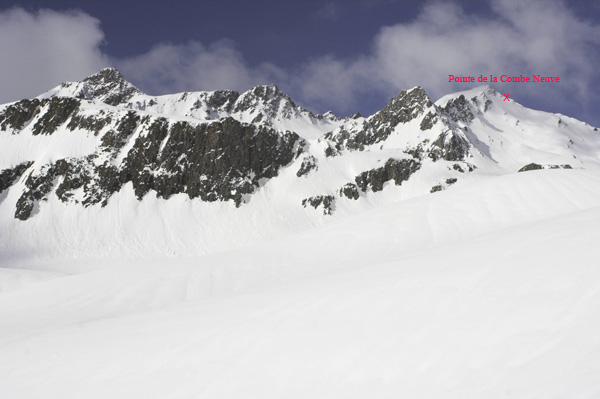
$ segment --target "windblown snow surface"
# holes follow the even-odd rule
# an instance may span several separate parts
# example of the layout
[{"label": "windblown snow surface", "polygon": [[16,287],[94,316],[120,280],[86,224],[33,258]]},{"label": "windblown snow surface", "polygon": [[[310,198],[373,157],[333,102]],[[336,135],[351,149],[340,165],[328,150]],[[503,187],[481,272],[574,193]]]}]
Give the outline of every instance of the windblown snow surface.
[{"label": "windblown snow surface", "polygon": [[485,398],[596,398],[600,396],[600,179],[598,170],[543,170],[477,179],[441,192],[386,205],[274,240],[264,240],[245,248],[186,258],[138,260],[124,259],[101,264],[46,259],[34,269],[22,269],[18,258],[7,259],[0,271],[0,383],[3,398]]}]

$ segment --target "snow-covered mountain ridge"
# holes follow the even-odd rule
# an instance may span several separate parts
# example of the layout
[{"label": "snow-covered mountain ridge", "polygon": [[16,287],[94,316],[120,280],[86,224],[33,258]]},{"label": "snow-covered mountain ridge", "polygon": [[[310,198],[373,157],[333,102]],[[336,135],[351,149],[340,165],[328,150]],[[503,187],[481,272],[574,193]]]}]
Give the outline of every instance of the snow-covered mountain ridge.
[{"label": "snow-covered mountain ridge", "polygon": [[[118,71],[108,68],[79,82],[65,83],[35,98],[0,106],[0,216],[3,230],[21,239],[2,240],[2,251],[15,255],[26,251],[29,246],[17,243],[30,241],[40,223],[62,238],[60,249],[74,236],[80,241],[89,227],[76,222],[93,214],[93,220],[109,220],[127,204],[131,216],[158,207],[159,228],[154,236],[161,237],[175,225],[210,225],[202,229],[191,227],[198,236],[197,249],[169,248],[166,252],[173,255],[204,253],[229,247],[231,230],[236,230],[248,242],[325,223],[329,217],[338,218],[401,200],[431,193],[473,180],[539,168],[599,169],[600,165],[600,135],[598,129],[569,117],[530,110],[513,101],[503,102],[503,97],[488,86],[448,95],[433,103],[421,87],[402,91],[381,110],[370,116],[337,117],[330,112],[319,116],[298,106],[275,86],[258,86],[241,94],[233,91],[194,92],[151,97],[130,84]],[[135,219],[131,228],[135,242],[145,241],[142,232],[148,222]],[[92,237],[112,240],[111,228],[95,226]],[[182,204],[193,211],[173,217]],[[215,234],[215,224],[223,225],[223,232]],[[131,251],[131,242],[120,244]]]},{"label": "snow-covered mountain ridge", "polygon": [[228,91],[149,96],[132,86],[116,71],[109,68],[81,82],[66,83],[38,97],[0,106],[0,388],[10,398],[343,398],[599,398],[600,320],[600,198],[599,131],[569,117],[527,109],[485,87],[449,95],[433,103],[421,87],[402,91],[380,111],[368,117],[310,114],[273,86],[260,86],[241,94]]}]

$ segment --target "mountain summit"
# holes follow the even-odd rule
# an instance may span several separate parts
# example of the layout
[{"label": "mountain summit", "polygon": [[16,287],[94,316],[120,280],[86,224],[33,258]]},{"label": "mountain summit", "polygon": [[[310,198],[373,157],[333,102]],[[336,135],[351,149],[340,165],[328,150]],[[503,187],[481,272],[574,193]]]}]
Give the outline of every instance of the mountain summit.
[{"label": "mountain summit", "polygon": [[124,78],[120,72],[114,68],[104,68],[97,73],[86,78],[80,82],[66,82],[45,94],[44,97],[72,97],[89,101],[93,100],[97,100],[107,104],[115,106],[124,103],[130,99],[135,95],[143,95],[142,92]]}]

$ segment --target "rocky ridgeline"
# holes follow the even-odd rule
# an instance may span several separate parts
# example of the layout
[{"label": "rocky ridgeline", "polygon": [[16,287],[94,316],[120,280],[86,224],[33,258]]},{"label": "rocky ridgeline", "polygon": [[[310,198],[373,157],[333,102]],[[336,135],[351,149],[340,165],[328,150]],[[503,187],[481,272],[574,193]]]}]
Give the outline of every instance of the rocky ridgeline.
[{"label": "rocky ridgeline", "polygon": [[[428,158],[434,162],[439,160],[454,161],[453,169],[461,173],[474,171],[475,167],[466,161],[470,156],[471,145],[466,136],[466,127],[461,127],[457,122],[467,124],[474,119],[473,110],[478,105],[475,100],[471,106],[463,95],[454,100],[449,101],[444,108],[434,106],[422,87],[417,87],[410,90],[402,90],[398,96],[390,100],[385,108],[368,118],[362,118],[358,115],[352,116],[348,122],[336,130],[328,133],[323,138],[326,143],[325,156],[339,156],[345,151],[364,151],[370,147],[385,142],[397,126],[416,120],[421,131],[431,130],[436,123],[443,123],[444,131],[434,140],[425,139],[415,146],[405,148],[404,153],[412,159],[388,159],[384,166],[362,172],[352,181],[337,190],[338,197],[344,197],[355,200],[368,191],[376,192],[382,190],[385,183],[392,182],[396,185],[400,185],[421,168],[424,159]],[[331,195],[319,195],[302,200],[303,207],[309,205],[315,208],[323,208],[323,214],[332,214],[336,197]],[[443,186],[439,185],[432,192],[441,190]]]},{"label": "rocky ridgeline", "polygon": [[[35,116],[40,115],[32,129],[33,135],[50,135],[64,123],[69,130],[82,129],[98,133],[111,124],[116,127],[101,134],[101,144],[95,153],[83,158],[62,159],[35,169],[31,161],[3,171],[1,192],[11,186],[31,167],[24,182],[25,189],[18,201],[15,217],[24,220],[31,216],[35,203],[43,199],[53,191],[64,202],[81,202],[84,206],[96,204],[106,205],[108,198],[128,182],[132,183],[136,196],[140,199],[152,189],[158,197],[167,198],[174,194],[185,193],[192,199],[199,198],[205,201],[233,200],[238,207],[246,196],[259,187],[261,179],[275,177],[282,166],[288,164],[302,153],[305,142],[294,132],[279,132],[265,127],[242,123],[232,118],[204,124],[193,124],[183,121],[171,122],[165,118],[153,118],[130,111],[114,122],[115,115],[81,116],[78,112],[79,99],[56,97],[44,100],[24,100],[8,107],[0,116],[0,125],[7,135],[10,130],[14,135]],[[113,163],[136,131],[144,131],[136,139],[118,164]]]},{"label": "rocky ridgeline", "polygon": [[[291,120],[305,115],[315,119],[319,117],[296,105],[290,97],[282,92],[276,85],[261,85],[241,94],[235,91],[227,90],[221,90],[210,92],[182,93],[176,100],[180,102],[192,101],[191,107],[185,116],[199,117],[204,120],[218,120],[229,116],[239,120],[244,120],[253,124],[274,127],[274,120]],[[143,101],[135,98],[121,104],[126,108],[136,110],[161,112],[165,105],[156,98],[149,98],[145,95]]]},{"label": "rocky ridgeline", "polygon": [[[424,110],[432,106],[432,104],[425,92],[420,86],[411,90],[402,90],[398,96],[390,100],[388,104],[383,109],[367,119],[362,118],[362,123],[355,122],[350,124],[349,127],[343,126],[337,130],[326,134],[324,138],[330,141],[338,151],[343,147],[349,150],[364,150],[366,146],[372,145],[386,140],[397,125],[406,123],[422,115]],[[358,117],[352,119],[357,120]]]},{"label": "rocky ridgeline", "polygon": [[[388,159],[383,167],[373,169],[365,171],[356,176],[353,182],[347,183],[337,190],[338,197],[345,197],[349,199],[356,200],[360,197],[361,193],[376,192],[383,190],[385,183],[392,181],[398,186],[409,179],[411,175],[421,168],[421,164],[418,160],[412,159],[403,159],[399,160],[392,158]],[[329,215],[332,213],[336,198],[332,195],[318,195],[320,196],[309,197],[302,200],[302,204],[305,208],[308,204],[316,209],[322,206],[324,215]]]},{"label": "rocky ridgeline", "polygon": [[[472,171],[473,167],[466,162],[471,148],[464,125],[472,120],[476,111],[490,104],[478,104],[476,98],[470,102],[463,96],[448,102],[444,108],[435,106],[421,87],[402,91],[380,111],[366,119],[357,114],[343,120],[328,114],[315,115],[299,107],[274,85],[256,87],[242,94],[232,91],[219,91],[181,94],[178,101],[185,101],[194,96],[191,111],[202,110],[206,118],[198,122],[146,112],[160,106],[156,98],[144,95],[113,69],[107,68],[81,82],[64,83],[48,98],[23,100],[0,109],[0,134],[17,135],[29,128],[32,135],[53,135],[60,129],[99,137],[100,146],[86,157],[60,159],[40,166],[32,159],[0,172],[0,193],[20,182],[24,189],[16,204],[15,217],[24,221],[31,217],[37,203],[53,193],[63,202],[105,206],[111,196],[128,183],[132,184],[136,197],[141,200],[149,192],[166,199],[178,193],[205,201],[232,201],[239,207],[267,180],[276,177],[281,169],[303,155],[296,177],[303,178],[319,170],[318,160],[298,133],[274,128],[272,121],[284,119],[290,120],[305,115],[312,119],[337,121],[339,127],[323,135],[320,141],[326,144],[325,156],[342,155],[346,152],[364,151],[384,143],[398,126],[413,122],[424,133],[440,123],[442,133],[433,140],[425,139],[416,145],[403,150],[401,157],[388,159],[383,166],[361,172],[350,182],[327,193],[304,199],[301,205],[323,209],[324,214],[332,214],[337,197],[356,200],[369,192],[381,191],[388,182],[399,186],[420,169],[426,159],[435,162],[442,160],[455,162],[454,169],[460,172]],[[112,107],[95,107],[92,112],[84,106],[88,101],[103,102]],[[231,115],[252,115],[252,122],[246,123]]]},{"label": "rocky ridgeline", "polygon": [[413,148],[406,149],[406,152],[421,160],[425,154],[434,160],[443,159],[449,161],[462,161],[469,156],[470,145],[464,132],[454,121],[453,116],[460,115],[472,115],[469,105],[463,102],[464,96],[455,102],[450,101],[446,108],[439,108],[433,105],[423,88],[417,87],[410,90],[402,90],[398,96],[390,100],[384,108],[370,117],[359,121],[352,121],[336,130],[328,133],[323,137],[328,143],[326,155],[334,156],[344,149],[351,151],[362,151],[369,146],[384,142],[398,125],[405,124],[414,120],[420,120],[419,127],[421,131],[429,130],[438,122],[444,123],[447,129],[436,141],[425,140]]},{"label": "rocky ridgeline", "polygon": [[90,100],[97,100],[115,106],[126,102],[134,96],[143,93],[124,78],[119,71],[113,68],[106,68],[97,73],[85,79],[81,82],[65,82],[60,86],[59,91],[62,95],[69,95],[77,99]]},{"label": "rocky ridgeline", "polygon": [[567,164],[559,165],[544,165],[533,163],[529,163],[517,171],[519,172],[523,172],[535,170],[548,169],[572,169],[571,165]]}]

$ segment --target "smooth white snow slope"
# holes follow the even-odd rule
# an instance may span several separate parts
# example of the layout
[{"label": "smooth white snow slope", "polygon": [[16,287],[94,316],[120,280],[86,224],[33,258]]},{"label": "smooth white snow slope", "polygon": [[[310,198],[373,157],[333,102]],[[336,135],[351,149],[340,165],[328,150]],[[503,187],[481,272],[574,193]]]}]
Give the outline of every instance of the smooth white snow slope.
[{"label": "smooth white snow slope", "polygon": [[398,398],[600,398],[600,172],[580,170],[544,170],[478,179],[445,191],[388,205],[245,249],[177,260],[122,261],[99,269],[60,262],[37,266],[54,272],[0,268],[0,389],[4,398]]}]

